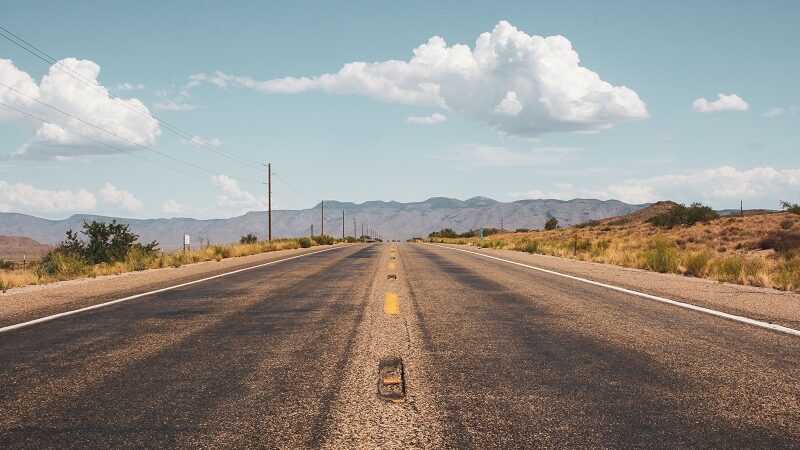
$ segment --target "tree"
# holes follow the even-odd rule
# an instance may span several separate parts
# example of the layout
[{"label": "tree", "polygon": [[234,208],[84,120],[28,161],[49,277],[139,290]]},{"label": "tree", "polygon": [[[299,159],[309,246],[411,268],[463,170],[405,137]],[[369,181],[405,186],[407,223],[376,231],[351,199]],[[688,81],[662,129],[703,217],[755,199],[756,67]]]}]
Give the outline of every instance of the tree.
[{"label": "tree", "polygon": [[135,250],[145,253],[155,253],[158,249],[158,243],[154,241],[146,245],[137,243],[139,236],[131,231],[129,225],[122,224],[113,219],[110,224],[96,221],[88,222],[84,221],[82,234],[85,235],[85,239],[80,239],[78,233],[71,230],[67,231],[65,240],[57,247],[56,251],[81,258],[89,264],[110,263],[124,260],[130,251]]},{"label": "tree", "polygon": [[258,239],[256,235],[252,233],[248,233],[248,234],[242,236],[240,240],[240,244],[252,244],[256,243]]},{"label": "tree", "polygon": [[781,207],[784,211],[796,214],[800,214],[800,204],[794,203],[792,203],[785,201],[782,200],[779,202]]},{"label": "tree", "polygon": [[554,230],[558,228],[558,221],[555,217],[551,216],[550,216],[546,222],[544,228],[546,230]]}]

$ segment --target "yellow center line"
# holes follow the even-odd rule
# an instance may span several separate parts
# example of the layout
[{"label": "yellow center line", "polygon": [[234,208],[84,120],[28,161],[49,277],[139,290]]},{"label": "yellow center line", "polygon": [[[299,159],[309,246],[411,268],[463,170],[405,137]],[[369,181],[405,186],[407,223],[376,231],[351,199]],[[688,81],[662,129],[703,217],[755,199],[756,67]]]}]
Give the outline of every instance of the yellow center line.
[{"label": "yellow center line", "polygon": [[384,312],[387,314],[399,314],[400,312],[399,301],[398,294],[390,292],[386,294],[384,305]]},{"label": "yellow center line", "polygon": [[392,270],[395,269],[396,269],[396,264],[392,262],[391,261],[388,265],[388,269]]}]

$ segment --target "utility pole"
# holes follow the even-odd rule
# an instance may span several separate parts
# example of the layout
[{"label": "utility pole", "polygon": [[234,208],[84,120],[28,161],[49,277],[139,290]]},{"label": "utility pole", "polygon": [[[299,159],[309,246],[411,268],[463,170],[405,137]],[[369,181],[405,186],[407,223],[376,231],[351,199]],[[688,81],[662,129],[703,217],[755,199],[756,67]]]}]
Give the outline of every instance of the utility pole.
[{"label": "utility pole", "polygon": [[343,241],[345,237],[345,212],[346,211],[342,210],[342,237]]},{"label": "utility pole", "polygon": [[321,236],[324,236],[324,200],[322,200],[321,203]]},{"label": "utility pole", "polygon": [[503,218],[504,220],[503,216],[501,216],[501,220],[500,223],[501,227],[500,228],[502,232],[504,229]]},{"label": "utility pole", "polygon": [[361,235],[358,237],[364,236],[364,224],[362,221],[361,228]]},{"label": "utility pole", "polygon": [[271,187],[271,178],[272,174],[271,167],[271,163],[267,163],[267,167],[268,183],[267,181],[268,189],[268,240],[271,241],[272,239],[272,218],[271,197],[272,192]]},{"label": "utility pole", "polygon": [[314,235],[313,226],[314,228],[313,223],[312,223],[310,227],[310,234],[311,232],[310,236],[313,237]]},{"label": "utility pole", "polygon": [[353,237],[356,238],[357,238],[356,233],[357,235],[356,220],[354,217],[353,219],[354,232]]},{"label": "utility pole", "polygon": [[740,217],[743,217],[743,200],[740,200]]}]

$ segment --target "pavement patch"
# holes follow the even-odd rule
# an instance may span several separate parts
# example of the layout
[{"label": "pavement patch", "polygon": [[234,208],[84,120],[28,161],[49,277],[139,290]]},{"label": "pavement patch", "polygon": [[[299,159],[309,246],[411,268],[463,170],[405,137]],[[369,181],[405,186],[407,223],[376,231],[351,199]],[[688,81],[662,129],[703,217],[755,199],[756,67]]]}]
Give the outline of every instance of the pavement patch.
[{"label": "pavement patch", "polygon": [[393,402],[404,402],[406,393],[405,390],[405,378],[403,362],[401,358],[395,357],[380,360],[378,374],[378,393],[380,397]]},{"label": "pavement patch", "polygon": [[395,279],[395,280],[397,279],[397,275],[395,274],[388,274],[387,277],[387,279]]}]

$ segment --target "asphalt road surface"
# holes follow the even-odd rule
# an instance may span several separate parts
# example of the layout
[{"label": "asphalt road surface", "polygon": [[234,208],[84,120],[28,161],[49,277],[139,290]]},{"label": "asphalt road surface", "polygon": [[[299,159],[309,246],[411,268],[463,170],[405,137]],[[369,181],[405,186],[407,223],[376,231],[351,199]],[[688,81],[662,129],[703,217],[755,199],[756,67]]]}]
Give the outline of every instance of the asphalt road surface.
[{"label": "asphalt road surface", "polygon": [[[421,244],[379,244],[348,246],[0,333],[0,448],[114,448],[171,447],[342,448],[697,447],[800,448],[800,338],[739,323],[462,252]],[[402,357],[404,402],[378,397],[380,360]]]}]

